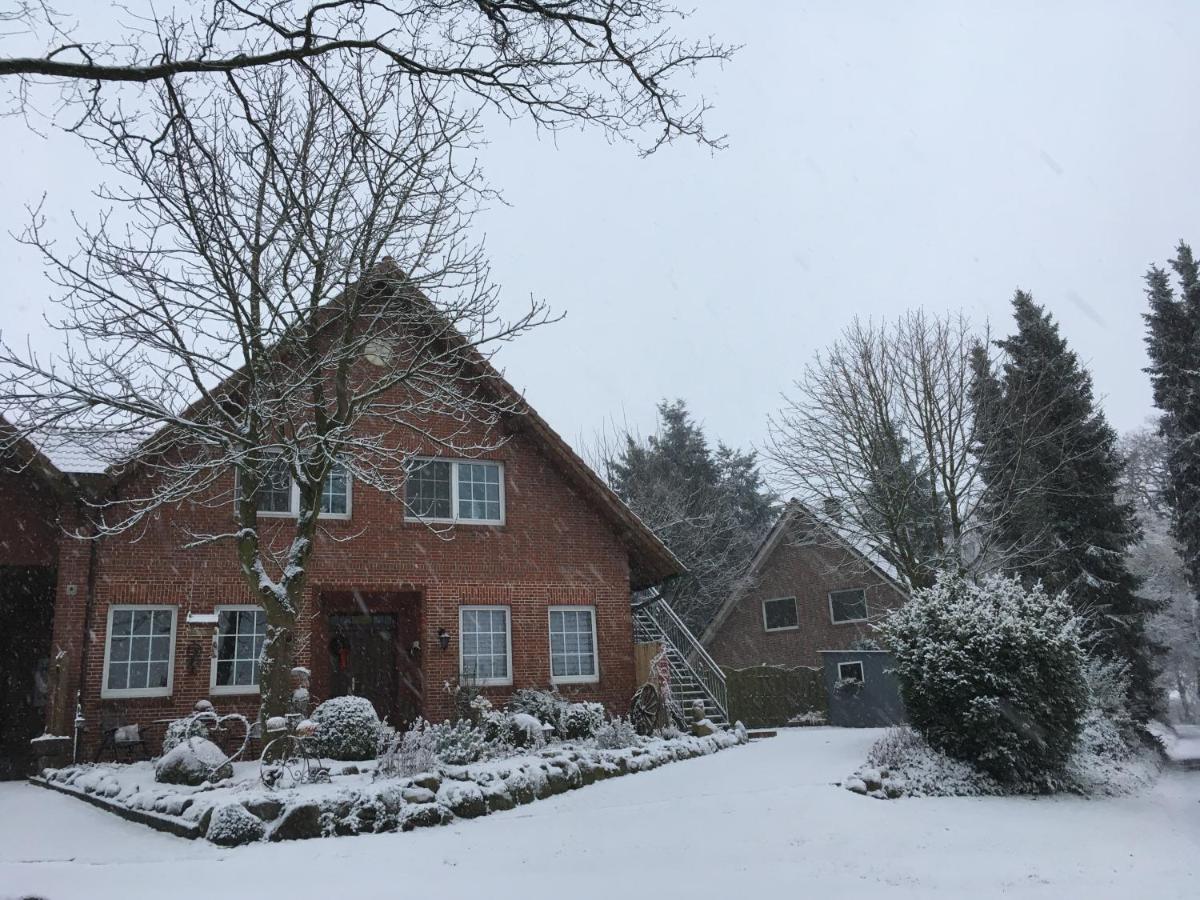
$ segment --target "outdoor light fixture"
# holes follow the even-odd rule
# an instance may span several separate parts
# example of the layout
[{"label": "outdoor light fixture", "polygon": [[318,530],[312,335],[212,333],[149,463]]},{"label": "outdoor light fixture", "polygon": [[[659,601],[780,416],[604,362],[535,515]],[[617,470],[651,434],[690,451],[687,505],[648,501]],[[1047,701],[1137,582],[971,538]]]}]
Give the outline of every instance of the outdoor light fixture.
[{"label": "outdoor light fixture", "polygon": [[444,651],[448,649],[450,642],[450,633],[444,628],[439,628],[437,634],[438,641],[440,649]]}]

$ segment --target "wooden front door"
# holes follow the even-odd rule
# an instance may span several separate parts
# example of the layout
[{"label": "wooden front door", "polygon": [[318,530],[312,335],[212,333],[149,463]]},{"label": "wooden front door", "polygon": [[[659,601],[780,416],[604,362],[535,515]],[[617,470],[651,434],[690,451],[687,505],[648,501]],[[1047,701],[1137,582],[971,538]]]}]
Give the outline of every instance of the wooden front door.
[{"label": "wooden front door", "polygon": [[330,696],[356,695],[370,700],[379,716],[395,724],[399,718],[397,703],[397,624],[395,614],[333,615],[329,617]]}]

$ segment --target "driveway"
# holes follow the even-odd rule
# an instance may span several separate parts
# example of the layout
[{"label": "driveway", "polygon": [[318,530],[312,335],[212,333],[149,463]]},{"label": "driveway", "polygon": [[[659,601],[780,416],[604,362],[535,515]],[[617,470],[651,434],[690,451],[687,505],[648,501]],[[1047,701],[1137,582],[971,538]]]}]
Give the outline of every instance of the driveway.
[{"label": "driveway", "polygon": [[431,830],[228,849],[175,838],[118,819],[76,800],[21,783],[0,785],[0,897],[34,895],[49,898],[103,900],[267,897],[354,900],[397,897],[603,900],[643,898],[899,897],[1178,898],[1200,896],[1200,773],[1171,770],[1145,795],[1110,800],[996,798],[881,801],[860,797],[832,785],[858,765],[878,731],[817,728],[785,731],[776,738],[600,784],[501,814]]}]

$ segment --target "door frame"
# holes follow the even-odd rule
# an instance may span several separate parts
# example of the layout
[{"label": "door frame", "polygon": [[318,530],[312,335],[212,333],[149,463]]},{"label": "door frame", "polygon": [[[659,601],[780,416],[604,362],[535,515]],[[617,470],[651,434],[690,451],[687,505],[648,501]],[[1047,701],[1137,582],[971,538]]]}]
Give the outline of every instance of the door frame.
[{"label": "door frame", "polygon": [[[423,671],[420,656],[414,657],[410,652],[411,641],[420,640],[422,596],[417,590],[385,590],[321,589],[316,592],[318,609],[311,621],[310,644],[311,689],[315,700],[322,701],[331,697],[332,679],[328,648],[331,637],[330,616],[394,615],[396,624],[394,637],[397,666],[408,664],[415,670]],[[394,681],[397,695],[392,701],[397,706],[405,689],[399,670]],[[424,693],[416,700],[420,713],[424,713]],[[386,715],[390,711],[381,711],[381,715]]]}]

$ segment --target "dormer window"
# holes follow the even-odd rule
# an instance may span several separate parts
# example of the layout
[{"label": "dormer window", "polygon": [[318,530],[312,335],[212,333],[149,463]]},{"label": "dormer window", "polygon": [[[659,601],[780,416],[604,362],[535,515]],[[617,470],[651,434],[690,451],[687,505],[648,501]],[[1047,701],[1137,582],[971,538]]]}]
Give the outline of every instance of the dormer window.
[{"label": "dormer window", "polygon": [[503,524],[505,519],[503,480],[503,465],[497,462],[474,460],[434,460],[415,460],[408,469],[405,494],[406,516],[411,519],[435,523]]}]

